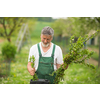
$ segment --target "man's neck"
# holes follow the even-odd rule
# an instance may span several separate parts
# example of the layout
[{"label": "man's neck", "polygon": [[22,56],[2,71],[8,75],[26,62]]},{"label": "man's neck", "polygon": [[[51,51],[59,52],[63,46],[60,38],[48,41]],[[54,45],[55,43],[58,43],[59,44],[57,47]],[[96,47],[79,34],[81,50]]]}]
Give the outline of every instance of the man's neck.
[{"label": "man's neck", "polygon": [[51,45],[51,41],[48,47],[43,47],[42,43],[41,45],[43,52],[46,52],[50,49]]}]

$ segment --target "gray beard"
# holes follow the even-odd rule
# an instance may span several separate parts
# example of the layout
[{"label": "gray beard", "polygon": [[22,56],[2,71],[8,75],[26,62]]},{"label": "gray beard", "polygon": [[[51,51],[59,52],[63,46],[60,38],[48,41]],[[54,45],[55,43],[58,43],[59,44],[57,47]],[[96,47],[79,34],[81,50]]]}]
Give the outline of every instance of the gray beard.
[{"label": "gray beard", "polygon": [[49,43],[48,43],[45,45],[42,41],[41,43],[43,47],[48,47],[49,45]]}]

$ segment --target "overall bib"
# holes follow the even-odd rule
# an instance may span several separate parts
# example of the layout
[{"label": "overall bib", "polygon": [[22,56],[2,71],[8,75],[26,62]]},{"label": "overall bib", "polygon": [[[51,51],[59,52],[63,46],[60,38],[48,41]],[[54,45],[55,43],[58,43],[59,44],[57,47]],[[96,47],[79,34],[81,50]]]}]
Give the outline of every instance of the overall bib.
[{"label": "overall bib", "polygon": [[50,73],[51,75],[54,70],[54,53],[55,49],[55,45],[54,43],[53,50],[51,56],[52,57],[42,57],[41,51],[39,45],[40,44],[37,44],[39,55],[39,61],[38,68],[36,72],[37,75],[39,79],[48,79],[52,85],[55,78],[55,74],[54,76],[50,76]]}]

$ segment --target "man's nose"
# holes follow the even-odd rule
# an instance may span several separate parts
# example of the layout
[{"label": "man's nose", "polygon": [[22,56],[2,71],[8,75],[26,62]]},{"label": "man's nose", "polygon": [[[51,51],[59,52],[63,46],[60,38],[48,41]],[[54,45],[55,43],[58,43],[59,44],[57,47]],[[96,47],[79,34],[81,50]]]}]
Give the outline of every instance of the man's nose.
[{"label": "man's nose", "polygon": [[45,38],[44,43],[47,43],[47,40]]}]

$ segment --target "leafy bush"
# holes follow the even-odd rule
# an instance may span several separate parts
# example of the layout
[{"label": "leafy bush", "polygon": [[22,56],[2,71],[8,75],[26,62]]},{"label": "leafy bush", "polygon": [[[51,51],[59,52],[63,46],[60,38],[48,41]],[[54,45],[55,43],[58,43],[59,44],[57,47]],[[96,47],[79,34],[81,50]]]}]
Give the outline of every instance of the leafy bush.
[{"label": "leafy bush", "polygon": [[54,83],[57,84],[60,82],[61,79],[62,81],[64,74],[65,76],[64,71],[65,71],[67,66],[73,63],[80,64],[82,64],[88,67],[95,69],[95,66],[91,64],[85,62],[85,60],[90,58],[93,54],[95,52],[91,51],[91,53],[88,49],[84,49],[84,43],[85,43],[90,39],[96,36],[99,31],[98,31],[90,36],[86,35],[83,37],[80,36],[76,42],[74,44],[74,41],[75,37],[73,36],[71,36],[70,40],[70,44],[69,53],[65,55],[64,60],[63,58],[64,63],[60,66],[63,66],[61,67],[52,73],[51,76],[55,75],[53,74],[56,73],[56,77],[55,78]]},{"label": "leafy bush", "polygon": [[2,47],[2,55],[3,55],[5,59],[10,59],[15,58],[16,50],[16,46],[12,45],[14,44],[9,43],[5,43]]}]

